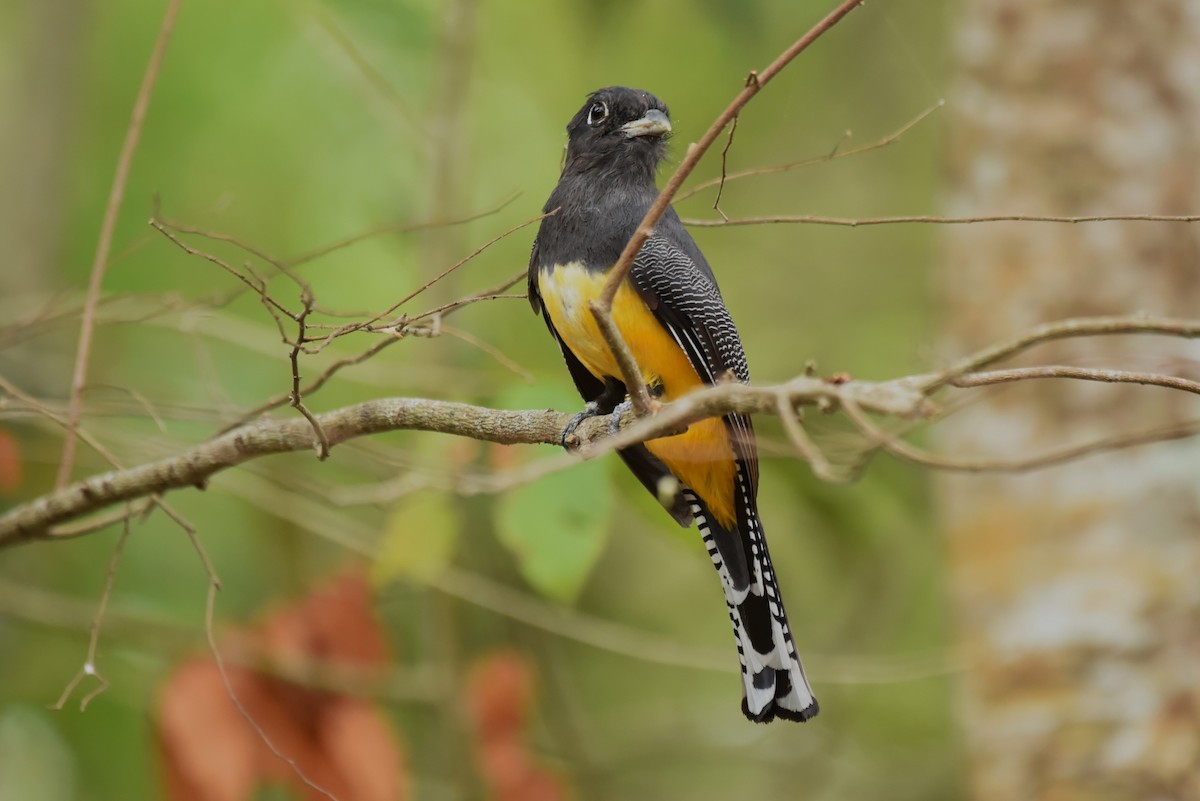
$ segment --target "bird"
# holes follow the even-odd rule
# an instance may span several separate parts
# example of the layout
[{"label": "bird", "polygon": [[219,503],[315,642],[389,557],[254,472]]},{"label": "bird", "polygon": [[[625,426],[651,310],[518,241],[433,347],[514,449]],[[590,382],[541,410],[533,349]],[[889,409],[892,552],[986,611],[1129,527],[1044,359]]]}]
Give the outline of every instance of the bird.
[{"label": "bird", "polygon": [[[590,310],[624,248],[659,193],[655,180],[672,130],[668,106],[651,93],[615,85],[593,92],[567,125],[568,140],[560,178],[548,199],[532,248],[528,273],[528,298],[558,344],[573,382],[587,404],[563,431],[563,446],[577,425],[589,416],[627,412],[629,403],[621,371]],[[688,528],[694,520],[721,580],[741,662],[742,712],[751,722],[808,721],[820,710],[798,656],[757,509],[758,465],[754,431],[749,416],[731,413],[691,424],[685,431],[618,450],[619,457],[680,525]],[[707,386],[730,380],[748,383],[749,373],[743,345],[708,262],[674,210],[669,207],[639,251],[615,295],[610,314],[642,373],[650,398],[667,403]]]}]

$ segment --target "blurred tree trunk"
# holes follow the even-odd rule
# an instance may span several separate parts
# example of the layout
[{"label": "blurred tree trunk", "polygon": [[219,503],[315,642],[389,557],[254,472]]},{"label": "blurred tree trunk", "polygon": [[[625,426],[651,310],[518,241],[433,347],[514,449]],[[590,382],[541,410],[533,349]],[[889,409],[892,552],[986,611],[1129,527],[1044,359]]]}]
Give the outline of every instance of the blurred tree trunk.
[{"label": "blurred tree trunk", "polygon": [[[1071,465],[1015,476],[945,475],[939,479],[939,503],[945,527],[954,607],[968,668],[962,684],[962,714],[975,799],[1200,799],[1200,445],[1184,440],[1092,457]],[[1195,0],[1158,0],[1152,3],[1084,0],[964,0],[954,36],[962,71],[951,100],[948,214],[1195,213],[1200,207],[1200,10]],[[1182,223],[1101,223],[1075,226],[1017,223],[947,228],[943,282],[949,347],[955,355],[1014,335],[1039,322],[1079,315],[1145,313],[1195,317],[1200,311],[1200,229]],[[1009,458],[1197,416],[1195,397],[1167,390],[1063,382],[1003,390],[944,424],[940,443],[948,452]],[[1167,371],[1194,377],[1197,349],[1158,337],[1107,337],[1043,347],[1033,354],[1039,362]]]}]

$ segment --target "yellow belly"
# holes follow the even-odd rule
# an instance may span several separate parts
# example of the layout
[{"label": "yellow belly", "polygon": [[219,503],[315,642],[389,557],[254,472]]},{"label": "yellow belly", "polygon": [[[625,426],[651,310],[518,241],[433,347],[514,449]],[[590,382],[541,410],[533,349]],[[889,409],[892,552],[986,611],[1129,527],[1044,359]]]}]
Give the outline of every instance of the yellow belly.
[{"label": "yellow belly", "polygon": [[[725,528],[736,526],[734,502],[735,466],[734,455],[724,423],[719,419],[708,419],[691,425],[685,433],[646,442],[646,447],[707,504],[715,519]],[[590,272],[577,262],[540,272],[538,285],[544,306],[558,334],[583,365],[597,378],[620,377],[620,370],[604,340],[588,304],[600,295],[606,276],[601,272]],[[671,401],[698,389],[704,385],[682,349],[628,283],[621,284],[613,303],[613,320],[629,346],[647,383],[663,385],[662,400]]]}]

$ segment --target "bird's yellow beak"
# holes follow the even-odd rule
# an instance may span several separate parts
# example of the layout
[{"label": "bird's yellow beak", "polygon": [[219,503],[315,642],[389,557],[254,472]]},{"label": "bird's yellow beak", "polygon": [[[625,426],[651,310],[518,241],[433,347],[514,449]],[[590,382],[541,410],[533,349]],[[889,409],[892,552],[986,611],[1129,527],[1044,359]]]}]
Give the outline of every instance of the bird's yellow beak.
[{"label": "bird's yellow beak", "polygon": [[651,109],[642,117],[626,124],[621,127],[627,138],[646,136],[661,136],[671,133],[672,129],[670,121],[666,114],[657,109]]}]

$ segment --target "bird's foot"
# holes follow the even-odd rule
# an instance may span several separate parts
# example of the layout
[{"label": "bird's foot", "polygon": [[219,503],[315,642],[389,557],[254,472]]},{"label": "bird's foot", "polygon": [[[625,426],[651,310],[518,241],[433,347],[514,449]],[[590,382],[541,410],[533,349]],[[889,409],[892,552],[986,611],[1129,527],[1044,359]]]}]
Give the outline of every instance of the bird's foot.
[{"label": "bird's foot", "polygon": [[564,428],[561,437],[560,442],[563,447],[570,450],[579,444],[575,431],[584,420],[596,416],[600,413],[600,405],[595,401],[588,401],[582,411],[573,416]]},{"label": "bird's foot", "polygon": [[628,398],[613,408],[610,419],[609,430],[609,434],[616,434],[620,429],[623,415],[632,410],[632,403]]}]

